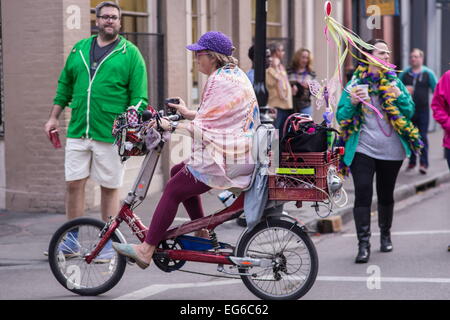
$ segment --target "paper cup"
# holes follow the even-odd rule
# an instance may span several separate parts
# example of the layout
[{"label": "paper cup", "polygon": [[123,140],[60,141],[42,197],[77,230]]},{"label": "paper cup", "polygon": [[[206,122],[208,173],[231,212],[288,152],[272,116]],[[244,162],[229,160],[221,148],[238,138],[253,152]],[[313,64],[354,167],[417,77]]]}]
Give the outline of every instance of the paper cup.
[{"label": "paper cup", "polygon": [[361,98],[364,100],[370,100],[369,93],[369,85],[367,84],[359,84],[361,85],[356,85],[355,88],[359,89],[364,91],[364,97]]}]

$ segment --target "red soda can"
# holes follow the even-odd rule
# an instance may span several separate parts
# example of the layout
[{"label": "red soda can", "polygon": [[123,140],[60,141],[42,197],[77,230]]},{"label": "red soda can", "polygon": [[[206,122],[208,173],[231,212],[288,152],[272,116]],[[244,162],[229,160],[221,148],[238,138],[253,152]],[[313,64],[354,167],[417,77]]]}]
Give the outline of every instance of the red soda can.
[{"label": "red soda can", "polygon": [[50,134],[50,140],[53,145],[55,149],[61,148],[62,147],[61,144],[58,131],[56,129],[52,129],[49,134]]}]

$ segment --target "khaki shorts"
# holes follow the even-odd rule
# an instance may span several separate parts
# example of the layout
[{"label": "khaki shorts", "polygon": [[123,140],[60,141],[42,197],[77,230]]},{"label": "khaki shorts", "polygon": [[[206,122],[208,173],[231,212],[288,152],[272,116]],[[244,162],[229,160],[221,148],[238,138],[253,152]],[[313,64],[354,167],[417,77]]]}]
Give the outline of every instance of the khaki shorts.
[{"label": "khaki shorts", "polygon": [[65,177],[66,181],[72,181],[84,179],[89,177],[105,188],[116,189],[122,186],[124,173],[124,164],[121,163],[117,148],[114,144],[96,141],[88,139],[79,139],[67,138],[65,150]]}]

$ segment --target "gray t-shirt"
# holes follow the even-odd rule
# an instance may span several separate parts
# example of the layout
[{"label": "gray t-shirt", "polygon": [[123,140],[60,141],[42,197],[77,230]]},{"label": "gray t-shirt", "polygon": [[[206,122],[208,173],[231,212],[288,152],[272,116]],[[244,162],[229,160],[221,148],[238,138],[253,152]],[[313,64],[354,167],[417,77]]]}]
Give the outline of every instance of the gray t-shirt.
[{"label": "gray t-shirt", "polygon": [[399,136],[394,130],[392,126],[388,121],[387,116],[382,110],[380,104],[380,98],[377,96],[371,96],[371,104],[375,107],[383,114],[383,120],[370,108],[364,105],[364,121],[361,126],[359,141],[356,151],[376,159],[383,160],[394,160],[399,161],[405,159],[406,153]]},{"label": "gray t-shirt", "polygon": [[90,72],[91,78],[93,77],[97,68],[103,59],[111,52],[112,52],[118,43],[120,39],[118,38],[113,42],[110,44],[103,47],[100,47],[97,42],[97,38],[93,38],[92,44],[90,52],[90,64],[91,68]]}]

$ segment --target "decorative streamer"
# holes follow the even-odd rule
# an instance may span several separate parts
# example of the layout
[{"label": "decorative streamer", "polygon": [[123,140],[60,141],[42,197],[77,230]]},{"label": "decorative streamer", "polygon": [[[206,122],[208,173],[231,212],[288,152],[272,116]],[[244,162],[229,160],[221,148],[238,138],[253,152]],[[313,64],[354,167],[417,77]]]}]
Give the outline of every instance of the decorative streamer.
[{"label": "decorative streamer", "polygon": [[[329,36],[330,35],[337,49],[337,64],[336,69],[332,78],[336,78],[344,89],[353,97],[357,98],[362,103],[372,109],[380,118],[384,118],[382,114],[378,109],[368,102],[359,98],[351,92],[344,86],[341,74],[341,70],[344,64],[346,58],[349,52],[356,60],[367,65],[373,65],[378,67],[385,71],[395,71],[396,66],[380,59],[361,49],[372,50],[376,48],[374,46],[365,42],[356,34],[351,30],[342,25],[331,16],[332,10],[332,6],[331,1],[325,1],[325,23],[326,25],[324,31],[327,42],[327,52],[332,43]],[[357,56],[352,52],[351,48],[357,49],[366,59],[361,58]],[[329,59],[327,62],[327,77],[329,77],[328,71]],[[324,112],[328,112],[331,110],[327,110]]]},{"label": "decorative streamer", "polygon": [[[318,99],[318,105],[324,105],[319,100],[324,100],[326,104],[324,118],[328,118],[331,123],[332,114],[332,108],[336,106],[335,100],[333,96],[334,92],[333,83],[337,83],[347,92],[372,110],[382,119],[383,115],[380,111],[369,102],[361,99],[344,86],[341,73],[345,60],[349,53],[354,58],[361,64],[355,72],[354,77],[359,83],[364,84],[370,82],[379,84],[377,92],[373,92],[369,85],[369,92],[377,94],[381,97],[381,109],[387,115],[387,120],[392,126],[396,133],[406,141],[413,152],[420,153],[423,146],[418,130],[411,121],[402,115],[398,108],[394,103],[395,100],[392,95],[388,90],[393,83],[398,80],[395,75],[397,67],[393,64],[384,61],[367,52],[376,49],[374,45],[369,44],[365,42],[355,33],[338,22],[331,16],[332,10],[332,6],[331,1],[326,1],[324,9],[325,13],[325,25],[324,32],[327,43],[327,80],[322,81],[322,86],[316,81],[310,84],[310,91]],[[343,121],[339,124],[341,128],[340,142],[342,146],[354,132],[360,130],[361,124],[364,118],[363,108],[358,108],[355,116],[351,119]],[[336,68],[332,77],[330,79],[329,70],[328,48],[334,46],[337,52],[336,59]],[[378,78],[368,72],[368,65],[377,66],[380,70],[380,74]],[[349,170],[341,160],[340,165],[341,172],[346,176]],[[356,49],[361,55],[360,58],[352,52],[352,48]]]}]

